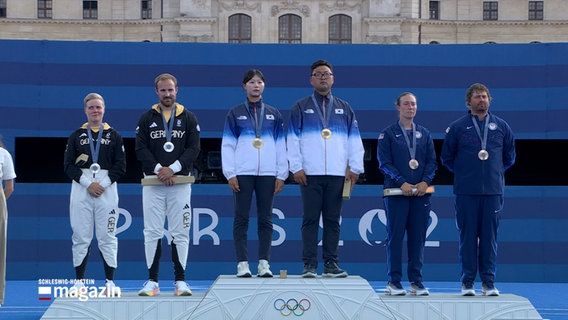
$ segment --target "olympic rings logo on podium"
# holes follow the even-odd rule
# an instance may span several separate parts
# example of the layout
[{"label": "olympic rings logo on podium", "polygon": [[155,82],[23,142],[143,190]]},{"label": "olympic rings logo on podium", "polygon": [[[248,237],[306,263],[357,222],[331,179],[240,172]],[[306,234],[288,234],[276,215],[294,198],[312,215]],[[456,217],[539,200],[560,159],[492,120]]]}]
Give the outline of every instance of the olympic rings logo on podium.
[{"label": "olympic rings logo on podium", "polygon": [[296,316],[301,316],[307,311],[311,308],[311,303],[308,299],[304,298],[299,301],[293,298],[286,300],[279,298],[274,301],[274,308],[278,311],[284,316],[288,316],[292,314]]}]

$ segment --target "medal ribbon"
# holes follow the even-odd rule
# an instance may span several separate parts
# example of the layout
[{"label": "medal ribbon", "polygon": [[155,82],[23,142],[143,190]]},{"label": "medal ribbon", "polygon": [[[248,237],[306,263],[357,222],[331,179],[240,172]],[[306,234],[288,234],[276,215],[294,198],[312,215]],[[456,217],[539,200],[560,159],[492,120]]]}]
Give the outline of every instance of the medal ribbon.
[{"label": "medal ribbon", "polygon": [[481,135],[481,131],[477,122],[476,117],[472,115],[472,121],[477,133],[477,134],[481,141],[481,148],[482,150],[486,150],[488,131],[488,124],[490,115],[488,113],[486,117],[484,120],[484,128],[483,136]]},{"label": "medal ribbon", "polygon": [[91,128],[89,127],[88,126],[87,133],[89,139],[89,143],[92,159],[93,164],[98,162],[98,159],[101,143],[103,132],[103,125],[101,124],[99,128],[99,130],[97,138],[96,147],[93,143],[93,139],[92,137]]},{"label": "medal ribbon", "polygon": [[406,131],[404,127],[400,121],[399,120],[399,125],[401,129],[407,145],[411,158],[411,159],[415,159],[416,147],[416,132],[415,125],[413,122],[411,132],[413,140],[412,141],[412,145],[410,144],[410,140]]},{"label": "medal ribbon", "polygon": [[166,134],[166,138],[167,142],[171,142],[171,139],[173,128],[176,109],[174,105],[174,109],[173,107],[172,112],[169,121],[166,121],[163,111],[161,112],[163,121],[164,129],[164,130]]},{"label": "medal ribbon", "polygon": [[[329,102],[327,106],[325,104],[325,96],[323,96],[322,103],[322,108],[316,108],[321,121],[325,129],[326,127],[327,129],[331,113],[333,102],[333,97],[330,93],[329,98]],[[317,102],[314,94],[312,94],[312,99],[315,106],[319,106]],[[330,109],[330,112],[325,112],[326,109]]]},{"label": "medal ribbon", "polygon": [[[256,138],[260,138],[261,134],[264,117],[265,108],[264,103],[261,102],[261,106],[260,115],[257,114],[257,110],[256,103],[252,103],[253,109],[252,113],[253,117],[254,118],[250,120],[255,128],[255,134]],[[245,104],[250,113],[250,107],[248,99],[245,103]]]}]

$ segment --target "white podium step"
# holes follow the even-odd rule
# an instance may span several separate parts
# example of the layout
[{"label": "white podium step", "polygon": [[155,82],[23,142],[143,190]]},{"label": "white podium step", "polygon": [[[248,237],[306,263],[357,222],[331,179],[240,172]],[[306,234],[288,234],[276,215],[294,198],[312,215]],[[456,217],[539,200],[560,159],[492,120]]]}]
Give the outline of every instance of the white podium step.
[{"label": "white podium step", "polygon": [[112,319],[129,320],[181,319],[218,320],[270,320],[274,319],[345,320],[379,320],[383,319],[402,320],[499,320],[511,319],[538,320],[543,319],[528,300],[520,296],[505,294],[498,297],[463,297],[457,294],[433,294],[424,297],[408,296],[390,296],[375,292],[368,282],[359,276],[351,276],[341,279],[316,278],[308,280],[295,275],[284,278],[237,278],[233,275],[223,275],[218,277],[209,290],[204,293],[195,293],[190,297],[176,297],[170,292],[162,292],[160,296],[152,297],[140,297],[135,293],[125,293],[119,298],[93,298],[86,301],[80,301],[76,298],[57,298],[41,318],[43,320],[108,320]]}]

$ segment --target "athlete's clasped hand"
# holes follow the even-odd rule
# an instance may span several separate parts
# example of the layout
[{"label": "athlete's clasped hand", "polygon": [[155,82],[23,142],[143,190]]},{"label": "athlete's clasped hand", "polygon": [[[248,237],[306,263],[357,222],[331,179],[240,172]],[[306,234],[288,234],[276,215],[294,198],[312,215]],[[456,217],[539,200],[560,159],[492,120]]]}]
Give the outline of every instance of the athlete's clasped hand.
[{"label": "athlete's clasped hand", "polygon": [[94,197],[98,197],[102,195],[105,190],[98,182],[94,182],[89,185],[88,190],[89,194]]},{"label": "athlete's clasped hand", "polygon": [[406,182],[402,185],[400,189],[403,193],[404,196],[422,196],[426,194],[426,189],[427,191],[428,185],[424,182],[423,181],[415,185],[410,184]]},{"label": "athlete's clasped hand", "polygon": [[159,180],[167,186],[171,186],[175,184],[174,183],[173,177],[174,173],[172,169],[168,167],[162,167],[158,170],[158,174],[157,176]]}]

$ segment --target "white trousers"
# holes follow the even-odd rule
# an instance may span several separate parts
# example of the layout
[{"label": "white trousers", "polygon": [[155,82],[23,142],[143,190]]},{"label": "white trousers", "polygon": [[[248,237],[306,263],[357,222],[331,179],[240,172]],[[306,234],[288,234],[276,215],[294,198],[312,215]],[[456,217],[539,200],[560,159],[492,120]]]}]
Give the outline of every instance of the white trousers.
[{"label": "white trousers", "polygon": [[157,243],[164,235],[165,222],[167,217],[167,228],[177,249],[179,261],[185,271],[188,256],[189,238],[189,233],[191,222],[191,184],[180,184],[171,186],[143,186],[143,204],[144,226],[145,252],[147,265],[150,269],[155,256]]},{"label": "white trousers", "polygon": [[[70,199],[70,220],[73,233],[72,238],[72,243],[73,263],[74,267],[80,266],[88,252],[89,247],[93,238],[93,229],[95,232],[99,249],[106,263],[111,267],[116,268],[117,264],[118,241],[115,235],[119,216],[119,209],[118,205],[119,199],[118,195],[117,184],[115,183],[106,188],[102,195],[97,198],[91,196],[85,187],[74,181],[72,183]],[[96,176],[101,176],[108,172],[101,170]]]}]

